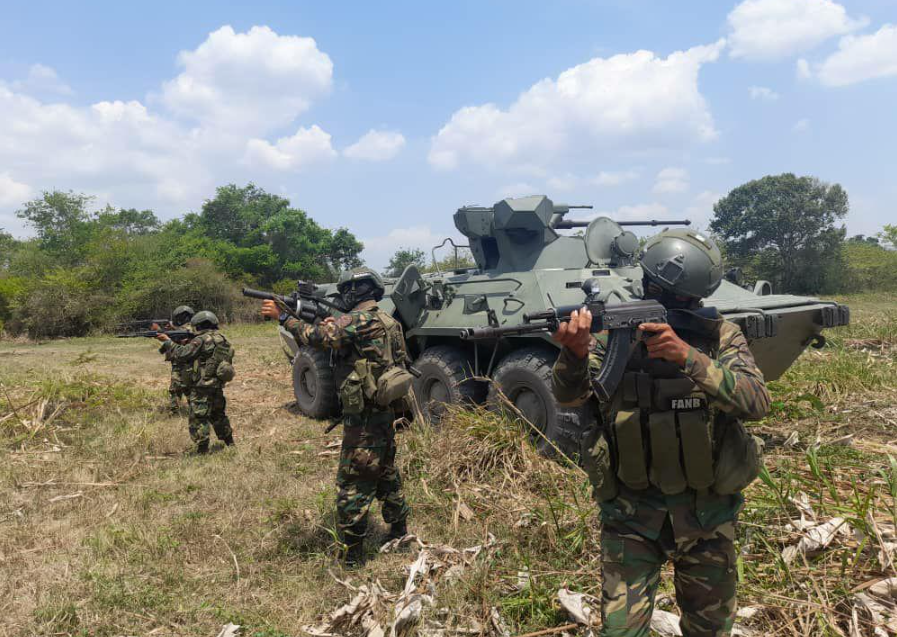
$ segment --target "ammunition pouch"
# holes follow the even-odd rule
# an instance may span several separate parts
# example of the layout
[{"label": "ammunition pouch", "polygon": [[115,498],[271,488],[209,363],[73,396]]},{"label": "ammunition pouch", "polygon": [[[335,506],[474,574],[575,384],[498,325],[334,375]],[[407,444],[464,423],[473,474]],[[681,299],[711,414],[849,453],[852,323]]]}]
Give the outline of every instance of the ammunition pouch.
[{"label": "ammunition pouch", "polygon": [[758,477],[763,465],[762,457],[764,445],[763,441],[747,432],[745,425],[735,418],[720,417],[714,425],[719,434],[717,442],[718,454],[714,474],[713,490],[720,495],[734,494],[743,490]]},{"label": "ammunition pouch", "polygon": [[377,381],[376,398],[376,403],[379,407],[386,408],[392,403],[402,398],[408,394],[411,388],[413,379],[412,375],[402,367],[395,366],[388,369],[380,375]]},{"label": "ammunition pouch", "polygon": [[234,355],[233,348],[223,335],[216,333],[210,336],[215,347],[212,352],[205,360],[197,359],[192,370],[196,386],[200,388],[215,388],[220,387],[233,380],[235,373],[232,363]]},{"label": "ammunition pouch", "polygon": [[712,423],[705,397],[688,378],[656,378],[642,372],[629,372],[624,377],[621,387],[621,400],[608,431],[588,440],[584,461],[599,501],[616,497],[616,478],[629,489],[642,490],[652,484],[668,495],[680,493],[687,488],[700,492],[712,491],[724,495],[738,493],[758,476],[762,463],[762,442],[748,433],[740,421],[721,414]]}]

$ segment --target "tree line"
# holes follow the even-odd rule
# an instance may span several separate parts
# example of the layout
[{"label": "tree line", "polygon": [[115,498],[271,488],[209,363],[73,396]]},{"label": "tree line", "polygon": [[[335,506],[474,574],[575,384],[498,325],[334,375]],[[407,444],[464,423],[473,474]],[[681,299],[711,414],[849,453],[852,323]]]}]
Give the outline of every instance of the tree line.
[{"label": "tree line", "polygon": [[184,303],[204,308],[213,308],[223,320],[232,320],[248,309],[238,292],[240,284],[254,285],[285,292],[295,289],[296,279],[330,282],[340,270],[360,265],[363,246],[346,228],[331,230],[320,226],[305,211],[292,207],[288,199],[268,193],[252,184],[240,188],[232,184],[218,188],[215,197],[205,202],[200,211],[163,223],[149,210],[107,208],[91,212],[92,198],[79,193],[52,191],[24,204],[16,213],[34,232],[34,238],[20,241],[0,231],[0,329],[12,334],[25,333],[32,337],[77,336],[109,328],[132,318],[167,316],[173,306]]},{"label": "tree line", "polygon": [[[77,193],[52,191],[24,204],[16,214],[34,231],[34,238],[19,241],[0,229],[0,333],[27,334],[33,338],[82,335],[110,329],[129,319],[166,316],[172,307],[184,303],[217,311],[225,321],[254,318],[254,308],[239,296],[239,285],[253,285],[285,293],[295,290],[296,279],[331,282],[340,270],[361,265],[362,243],[346,228],[326,229],[286,199],[266,192],[252,184],[242,187],[231,184],[223,187],[195,213],[162,223],[151,210],[105,208],[91,212],[92,197]],[[740,267],[748,280],[769,280],[777,293],[822,294],[868,290],[897,290],[897,225],[885,225],[877,235],[848,237],[841,222],[849,210],[848,195],[840,185],[788,173],[760,178],[737,187],[716,203],[709,230],[720,242],[729,265]],[[469,250],[433,261],[419,248],[402,248],[394,254],[384,273],[396,277],[412,262],[425,272],[474,266]]]}]

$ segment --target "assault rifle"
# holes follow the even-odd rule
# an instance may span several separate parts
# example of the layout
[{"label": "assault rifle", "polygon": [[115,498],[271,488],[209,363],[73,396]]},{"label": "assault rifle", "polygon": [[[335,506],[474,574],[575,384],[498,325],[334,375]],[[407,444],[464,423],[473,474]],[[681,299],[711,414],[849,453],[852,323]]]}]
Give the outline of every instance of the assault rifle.
[{"label": "assault rifle", "polygon": [[155,338],[160,334],[165,334],[173,341],[183,341],[192,339],[195,335],[193,332],[182,330],[172,330],[168,331],[162,330],[151,330],[147,331],[141,331],[130,333],[116,335],[117,338],[137,338],[141,337],[148,338]]},{"label": "assault rifle", "polygon": [[572,312],[585,306],[592,314],[591,333],[608,330],[608,342],[601,369],[592,382],[593,389],[601,401],[608,401],[619,384],[637,338],[637,327],[643,323],[667,323],[667,311],[659,302],[651,300],[634,301],[611,305],[597,299],[600,292],[598,279],[590,278],[583,283],[582,288],[587,296],[583,304],[559,306],[542,311],[523,314],[523,324],[503,327],[495,326],[468,328],[461,330],[461,340],[496,339],[508,336],[517,336],[544,332],[551,333],[556,332],[562,322],[569,321]]},{"label": "assault rifle", "polygon": [[154,323],[163,326],[171,324],[171,320],[167,318],[163,319],[140,319],[122,322],[120,325],[123,327],[133,328],[135,329],[151,327]]},{"label": "assault rifle", "polygon": [[280,310],[299,320],[310,323],[333,315],[333,311],[344,312],[344,308],[335,303],[315,295],[316,286],[311,282],[298,281],[297,291],[287,296],[248,288],[242,288],[242,295],[251,298],[274,301]]}]

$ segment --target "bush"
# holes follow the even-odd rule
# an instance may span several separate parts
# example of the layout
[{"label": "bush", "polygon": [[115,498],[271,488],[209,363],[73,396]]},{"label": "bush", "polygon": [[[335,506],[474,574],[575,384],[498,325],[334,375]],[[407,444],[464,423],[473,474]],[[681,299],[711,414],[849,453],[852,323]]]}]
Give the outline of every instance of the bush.
[{"label": "bush", "polygon": [[141,279],[128,284],[122,292],[118,303],[120,320],[146,318],[167,317],[176,306],[185,304],[197,311],[209,310],[215,313],[222,322],[232,322],[238,313],[242,315],[243,298],[240,294],[238,286],[216,269],[215,265],[205,259],[192,259],[183,267],[170,270],[160,270],[153,276],[144,275]]},{"label": "bush", "polygon": [[11,318],[13,309],[18,298],[25,288],[25,280],[19,277],[10,277],[0,277],[0,333],[3,332],[5,322]]},{"label": "bush", "polygon": [[846,270],[843,291],[848,292],[855,292],[867,290],[890,291],[897,291],[897,251],[891,250],[872,244],[849,241],[844,244],[844,250],[846,265]]},{"label": "bush", "polygon": [[90,271],[86,268],[56,268],[37,281],[31,283],[21,291],[18,302],[7,325],[12,333],[26,332],[32,339],[83,336],[102,326],[106,318],[110,313],[113,299],[91,285]]}]

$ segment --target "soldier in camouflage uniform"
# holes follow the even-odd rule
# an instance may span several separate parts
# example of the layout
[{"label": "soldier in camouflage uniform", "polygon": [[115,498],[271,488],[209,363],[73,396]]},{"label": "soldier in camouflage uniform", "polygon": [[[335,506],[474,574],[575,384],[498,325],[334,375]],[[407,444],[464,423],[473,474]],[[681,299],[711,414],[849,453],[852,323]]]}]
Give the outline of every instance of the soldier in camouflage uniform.
[{"label": "soldier in camouflage uniform", "polygon": [[[169,389],[169,411],[173,414],[179,413],[179,398],[183,397],[189,403],[189,395],[192,383],[192,364],[175,361],[166,355],[166,359],[171,362],[171,377]],[[190,321],[195,313],[191,307],[183,305],[176,308],[172,314],[170,327],[179,330],[188,330]],[[153,325],[153,329],[159,330],[159,325]],[[163,354],[166,353],[160,349]]]},{"label": "soldier in camouflage uniform", "polygon": [[388,539],[403,537],[407,532],[406,524],[409,508],[402,493],[401,477],[395,463],[396,449],[394,424],[395,414],[391,405],[381,406],[376,399],[379,381],[386,372],[405,365],[406,354],[401,324],[376,306],[384,291],[383,283],[375,271],[365,268],[358,268],[342,274],[338,286],[344,307],[352,309],[336,319],[327,319],[315,325],[292,318],[271,301],[263,302],[262,316],[276,318],[303,345],[336,351],[335,377],[339,387],[342,410],[343,437],[337,477],[337,513],[340,536],[347,549],[343,559],[348,566],[356,566],[363,560],[368,511],[375,497],[380,501],[383,519],[390,527]]},{"label": "soldier in camouflage uniform", "polygon": [[[721,255],[712,241],[692,231],[665,231],[648,242],[642,254],[646,298],[657,298],[668,310],[670,324],[643,324],[640,328],[642,335],[615,396],[600,405],[601,421],[584,441],[583,461],[600,506],[602,525],[602,634],[606,637],[647,637],[662,565],[672,559],[677,600],[682,612],[681,629],[686,637],[730,635],[736,611],[736,579],[735,522],[743,503],[742,490],[760,473],[762,444],[745,430],[740,419],[760,419],[767,413],[770,401],[763,377],[738,326],[721,318],[714,308],[702,308],[700,301],[718,287],[722,272]],[[564,346],[553,369],[553,390],[560,404],[577,405],[591,398],[590,376],[599,370],[607,343],[607,333],[589,335],[592,316],[585,308],[559,329],[554,338]]]},{"label": "soldier in camouflage uniform", "polygon": [[232,428],[226,413],[226,400],[223,389],[225,384],[233,377],[233,349],[227,340],[218,330],[218,319],[212,312],[202,311],[192,317],[191,325],[197,334],[188,342],[180,345],[173,342],[164,333],[157,336],[162,343],[161,352],[174,364],[189,366],[192,382],[189,398],[189,432],[197,453],[202,454],[207,453],[209,448],[210,428],[214,429],[216,436],[229,446],[234,444]]}]

